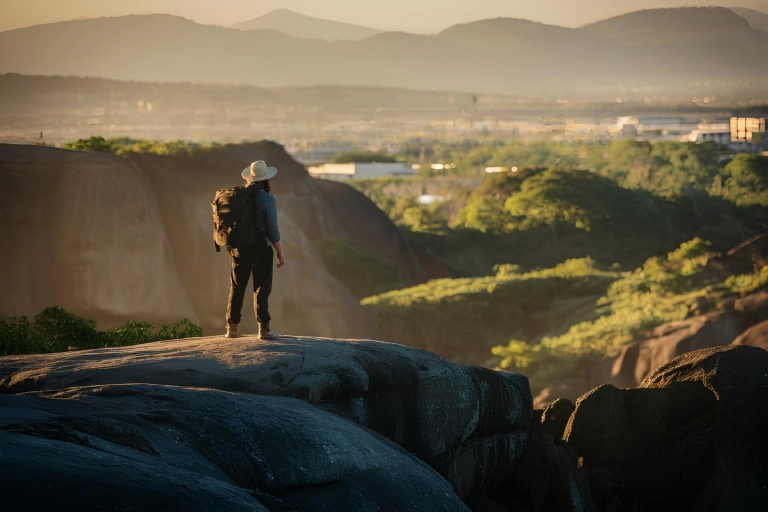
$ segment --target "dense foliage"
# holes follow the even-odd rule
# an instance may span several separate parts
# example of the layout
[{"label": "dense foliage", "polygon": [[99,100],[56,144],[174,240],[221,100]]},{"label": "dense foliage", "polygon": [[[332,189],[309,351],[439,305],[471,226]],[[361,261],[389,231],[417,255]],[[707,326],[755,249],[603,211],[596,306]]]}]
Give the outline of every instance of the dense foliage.
[{"label": "dense foliage", "polygon": [[[638,269],[628,272],[602,267],[590,259],[573,259],[552,268],[523,272],[514,265],[497,266],[495,276],[433,280],[425,284],[364,299],[361,303],[377,315],[389,339],[436,352],[459,361],[492,365],[526,373],[537,390],[552,381],[572,373],[584,363],[612,355],[627,343],[649,336],[655,326],[709,310],[724,297],[753,292],[768,286],[768,267],[748,274],[727,275],[707,265],[713,254],[711,243],[695,237],[663,257],[651,257]],[[504,343],[493,343],[505,337]],[[491,349],[496,359],[489,358]]]},{"label": "dense foliage", "polygon": [[[653,255],[668,253],[684,241],[699,237],[712,241],[716,251],[724,251],[768,227],[768,157],[752,154],[727,155],[727,149],[713,144],[624,140],[612,142],[551,142],[436,145],[417,153],[430,161],[454,162],[455,168],[436,172],[440,175],[410,180],[380,179],[353,184],[385,211],[409,236],[425,243],[460,275],[487,275],[495,264],[514,263],[527,268],[555,265],[570,258],[591,257],[601,264],[619,263],[625,268],[634,268]],[[419,191],[433,187],[435,180],[454,184],[453,192],[440,193],[441,201],[430,204],[418,204]],[[486,166],[515,167],[519,170],[486,175],[482,169]]]},{"label": "dense foliage", "polygon": [[94,319],[84,319],[57,306],[46,308],[30,321],[27,317],[13,318],[0,322],[0,355],[56,352],[132,345],[163,340],[202,336],[202,329],[186,319],[180,321],[172,325],[164,325],[155,331],[149,323],[130,321],[118,328],[99,331]]},{"label": "dense foliage", "polygon": [[434,280],[418,286],[393,291],[364,299],[360,302],[377,315],[388,339],[438,353],[458,360],[479,364],[488,363],[491,347],[515,333],[519,336],[532,337],[543,332],[555,331],[584,312],[589,312],[594,303],[620,275],[615,270],[602,268],[589,258],[567,261],[551,269],[522,272],[514,265],[497,266],[495,276]]},{"label": "dense foliage", "polygon": [[545,226],[555,227],[569,225],[586,231],[599,230],[615,231],[619,229],[634,231],[641,236],[649,234],[649,230],[665,229],[665,220],[653,203],[648,197],[620,187],[610,180],[588,171],[550,169],[546,170],[502,174],[489,179],[473,193],[462,212],[457,226],[484,231],[507,232]]},{"label": "dense foliage", "polygon": [[138,140],[125,137],[106,139],[100,136],[93,136],[87,139],[80,139],[76,141],[65,143],[61,146],[66,148],[80,150],[109,152],[121,156],[131,153],[148,154],[167,156],[186,156],[190,157],[221,147],[218,143],[195,143],[177,140],[166,142],[151,140]]},{"label": "dense foliage", "polygon": [[499,358],[498,364],[501,368],[522,371],[530,376],[535,388],[570,373],[585,360],[596,359],[615,354],[620,347],[650,335],[653,328],[667,322],[684,319],[693,312],[705,311],[725,296],[751,292],[768,285],[768,266],[751,274],[734,275],[725,278],[718,272],[710,271],[706,265],[712,255],[710,243],[698,238],[685,243],[664,257],[652,257],[640,268],[622,275],[595,304],[596,318],[575,323],[564,334],[553,333],[534,339],[514,339],[508,343],[494,348],[492,353]]},{"label": "dense foliage", "polygon": [[718,194],[740,206],[747,207],[758,206],[768,208],[768,157],[752,154],[738,154],[722,170],[716,177],[712,189],[713,193]]}]

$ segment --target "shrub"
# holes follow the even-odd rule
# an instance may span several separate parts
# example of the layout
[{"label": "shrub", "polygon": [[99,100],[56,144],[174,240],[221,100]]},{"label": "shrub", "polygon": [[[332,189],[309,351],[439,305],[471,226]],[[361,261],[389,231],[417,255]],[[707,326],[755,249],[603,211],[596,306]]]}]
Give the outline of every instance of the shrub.
[{"label": "shrub", "polygon": [[504,369],[522,371],[530,376],[534,387],[539,386],[568,374],[585,359],[599,359],[616,353],[620,347],[649,335],[653,328],[667,322],[684,319],[701,304],[711,303],[718,298],[733,292],[744,293],[754,291],[768,284],[768,272],[764,269],[754,275],[730,277],[720,283],[706,271],[706,263],[711,256],[710,243],[697,238],[683,244],[665,257],[651,257],[642,267],[632,272],[628,272],[610,286],[606,295],[596,302],[597,318],[574,324],[564,334],[544,336],[537,340],[513,339],[505,345],[495,347],[492,352],[498,358],[498,366]]},{"label": "shrub", "polygon": [[0,322],[0,355],[6,355],[32,353],[45,353],[108,347],[125,346],[163,340],[202,336],[202,329],[185,318],[170,326],[164,325],[156,332],[149,323],[130,321],[118,328],[101,331],[97,330],[96,322],[92,318],[84,319],[59,307],[47,307],[30,322],[27,317],[13,318]]},{"label": "shrub", "polygon": [[46,340],[46,344],[56,349],[53,351],[66,350],[72,347],[92,348],[98,345],[101,335],[96,328],[96,322],[92,319],[84,319],[59,307],[46,307],[41,313],[34,317],[34,327],[35,335],[41,339]]},{"label": "shrub", "polygon": [[87,139],[79,139],[75,141],[63,143],[62,147],[71,149],[93,151],[105,151],[109,152],[113,151],[113,146],[111,142],[106,140],[100,136],[92,136]]},{"label": "shrub", "polygon": [[92,151],[101,151],[110,152],[121,157],[131,153],[146,154],[152,154],[164,156],[186,156],[190,157],[222,147],[219,143],[197,143],[178,140],[165,142],[153,140],[142,140],[125,137],[106,139],[100,136],[91,136],[90,138],[64,143],[61,147],[72,149]]},{"label": "shrub", "polygon": [[554,268],[521,273],[514,265],[498,265],[496,275],[472,278],[437,279],[424,284],[363,299],[361,303],[377,316],[388,339],[435,352],[458,361],[482,364],[489,362],[491,348],[502,340],[508,340],[512,333],[529,336],[556,330],[567,320],[589,309],[619,275],[616,271],[603,269],[588,258],[565,261]]}]

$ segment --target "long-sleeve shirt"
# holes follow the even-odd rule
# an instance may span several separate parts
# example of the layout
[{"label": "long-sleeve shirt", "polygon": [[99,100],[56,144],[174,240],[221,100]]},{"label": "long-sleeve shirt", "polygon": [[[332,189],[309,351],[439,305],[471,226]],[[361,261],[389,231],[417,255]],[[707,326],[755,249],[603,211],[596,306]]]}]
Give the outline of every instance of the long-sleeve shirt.
[{"label": "long-sleeve shirt", "polygon": [[259,233],[265,233],[269,241],[273,243],[280,241],[281,237],[278,225],[277,216],[277,211],[276,202],[274,196],[263,190],[259,190],[255,197],[255,202],[257,210],[256,221],[256,226]]}]

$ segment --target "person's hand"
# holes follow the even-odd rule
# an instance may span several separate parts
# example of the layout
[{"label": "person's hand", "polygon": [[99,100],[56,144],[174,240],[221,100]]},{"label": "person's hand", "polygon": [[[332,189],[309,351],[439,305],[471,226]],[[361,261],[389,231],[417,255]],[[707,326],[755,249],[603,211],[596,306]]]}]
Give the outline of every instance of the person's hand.
[{"label": "person's hand", "polygon": [[285,258],[283,252],[282,245],[280,241],[272,243],[277,256],[277,267],[280,268],[285,265]]}]

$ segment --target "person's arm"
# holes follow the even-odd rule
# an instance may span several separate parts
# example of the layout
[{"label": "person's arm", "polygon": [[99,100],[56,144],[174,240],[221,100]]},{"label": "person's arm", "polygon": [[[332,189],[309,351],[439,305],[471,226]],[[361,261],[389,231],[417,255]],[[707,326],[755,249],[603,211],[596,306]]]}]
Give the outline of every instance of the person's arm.
[{"label": "person's arm", "polygon": [[277,267],[280,268],[285,264],[285,260],[283,252],[280,241],[278,241],[273,243],[273,245],[276,251],[277,255]]},{"label": "person's arm", "polygon": [[273,196],[270,195],[271,201],[269,201],[266,209],[265,224],[268,238],[276,250],[278,262],[277,265],[278,268],[282,267],[285,263],[285,259],[281,243],[281,237],[277,222],[277,211],[276,202]]}]

